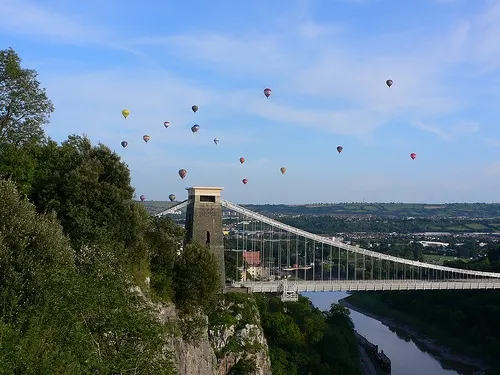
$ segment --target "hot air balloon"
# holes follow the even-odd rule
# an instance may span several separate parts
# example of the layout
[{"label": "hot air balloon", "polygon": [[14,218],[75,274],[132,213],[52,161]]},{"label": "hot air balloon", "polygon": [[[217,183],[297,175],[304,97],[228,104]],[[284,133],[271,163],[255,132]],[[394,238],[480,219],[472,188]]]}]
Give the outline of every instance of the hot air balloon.
[{"label": "hot air balloon", "polygon": [[411,153],[410,156],[413,161],[417,156],[416,153]]},{"label": "hot air balloon", "polygon": [[146,200],[146,196],[145,195],[141,195],[140,198],[141,201],[145,201]]},{"label": "hot air balloon", "polygon": [[169,199],[171,202],[175,201],[176,196],[174,194],[170,194],[169,197]]},{"label": "hot air balloon", "polygon": [[240,157],[239,160],[242,165],[245,161],[245,158],[244,157]]},{"label": "hot air balloon", "polygon": [[393,81],[389,79],[389,80],[386,81],[387,86],[390,87],[393,85]]},{"label": "hot air balloon", "polygon": [[192,132],[195,133],[199,131],[200,127],[198,124],[196,124],[192,126],[191,129]]},{"label": "hot air balloon", "polygon": [[121,144],[123,148],[126,148],[128,144],[128,142],[126,141],[122,141]]},{"label": "hot air balloon", "polygon": [[187,171],[184,169],[180,169],[178,172],[178,173],[182,180],[183,179],[184,179],[187,174]]},{"label": "hot air balloon", "polygon": [[197,112],[198,108],[198,106],[197,105],[193,105],[192,108],[192,110],[195,114]]},{"label": "hot air balloon", "polygon": [[150,140],[150,136],[149,135],[145,135],[144,134],[143,139],[146,143]]},{"label": "hot air balloon", "polygon": [[272,94],[272,90],[270,88],[266,88],[265,90],[264,88],[264,95],[267,97],[265,98],[270,98],[268,97]]},{"label": "hot air balloon", "polygon": [[343,149],[343,147],[342,146],[338,146],[337,149],[338,152],[341,153]]},{"label": "hot air balloon", "polygon": [[281,167],[280,170],[282,174],[285,174],[286,172],[286,168],[285,167]]},{"label": "hot air balloon", "polygon": [[170,122],[169,121],[165,121],[163,124],[165,128],[168,128],[170,126]]},{"label": "hot air balloon", "polygon": [[130,112],[131,111],[127,109],[123,109],[125,110],[122,110],[122,114],[124,118],[127,118],[129,116]]},{"label": "hot air balloon", "polygon": [[219,139],[218,138],[214,138],[214,140],[213,140],[216,145],[219,143]]},{"label": "hot air balloon", "polygon": [[248,181],[246,178],[242,180],[242,183],[246,185],[248,182]]}]

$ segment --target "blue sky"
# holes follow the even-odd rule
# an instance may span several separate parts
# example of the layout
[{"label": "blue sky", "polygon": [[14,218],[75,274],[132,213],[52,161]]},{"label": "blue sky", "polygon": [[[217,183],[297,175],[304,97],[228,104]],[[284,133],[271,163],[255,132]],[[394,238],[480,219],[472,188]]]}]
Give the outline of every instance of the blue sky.
[{"label": "blue sky", "polygon": [[[70,134],[87,134],[94,143],[103,142],[117,152],[129,166],[137,196],[145,194],[147,199],[166,200],[171,192],[183,200],[188,186],[223,186],[223,197],[237,203],[376,202],[499,202],[500,173],[500,2],[484,0],[305,0],[243,2],[226,0],[196,1],[155,0],[142,2],[126,1],[1,0],[0,48],[12,47],[22,56],[24,67],[35,68],[56,109],[46,133],[61,142]],[[273,95],[267,100],[262,92],[265,87],[273,88]],[[183,181],[176,172],[183,167],[189,172]],[[120,113],[125,107],[132,112],[126,121]],[[189,128],[197,122],[202,128],[194,135]],[[145,133],[152,137],[146,145],[141,138]],[[123,139],[130,143],[125,150],[119,145]],[[389,78],[395,82],[390,89],[384,83]],[[200,108],[196,114],[190,110],[194,103]],[[288,170],[283,176],[278,169],[284,165]],[[165,130],[162,122],[170,120],[171,126]],[[340,144],[345,148],[339,155],[335,148]],[[247,161],[241,166],[238,160],[242,155]],[[212,142],[215,136],[221,140],[217,146]],[[408,154],[418,153],[413,162]]]}]

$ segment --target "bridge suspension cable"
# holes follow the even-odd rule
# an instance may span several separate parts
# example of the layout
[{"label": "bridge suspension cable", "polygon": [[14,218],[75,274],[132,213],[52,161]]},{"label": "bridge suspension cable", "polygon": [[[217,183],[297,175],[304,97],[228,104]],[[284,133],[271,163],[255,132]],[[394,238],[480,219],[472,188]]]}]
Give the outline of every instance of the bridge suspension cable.
[{"label": "bridge suspension cable", "polygon": [[487,289],[500,288],[500,273],[495,273],[458,269],[401,258],[364,249],[298,229],[267,217],[225,200],[221,200],[221,204],[233,214],[226,217],[230,230],[226,238],[226,255],[236,253],[234,275],[226,275],[237,285],[249,287],[256,292],[271,292],[282,291],[284,295],[292,291],[296,293],[300,291],[371,290],[459,289]]}]

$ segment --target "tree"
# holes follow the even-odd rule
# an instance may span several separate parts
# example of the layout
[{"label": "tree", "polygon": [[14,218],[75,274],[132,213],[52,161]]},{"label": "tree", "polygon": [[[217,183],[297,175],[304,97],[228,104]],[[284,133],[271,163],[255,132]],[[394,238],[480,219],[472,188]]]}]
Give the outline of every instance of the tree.
[{"label": "tree", "polygon": [[38,215],[32,204],[20,198],[13,183],[0,180],[0,297],[0,336],[2,341],[0,347],[0,373],[18,374],[44,374],[48,373],[69,374],[91,373],[112,374],[133,372],[139,374],[173,374],[168,353],[162,354],[165,341],[165,328],[152,314],[148,307],[140,297],[130,292],[130,285],[124,272],[117,272],[116,256],[104,246],[87,247],[75,254],[54,215]]},{"label": "tree", "polygon": [[19,145],[30,143],[39,143],[45,139],[43,125],[47,124],[51,114],[54,110],[53,104],[48,98],[44,89],[40,88],[40,84],[37,79],[37,71],[29,69],[23,69],[21,66],[21,60],[15,51],[11,48],[4,50],[0,50],[0,143],[8,143]]},{"label": "tree", "polygon": [[5,143],[0,143],[0,178],[10,179],[16,182],[17,187],[23,194],[28,195],[31,190],[31,187],[34,180],[37,163],[35,155],[37,146],[33,145],[29,145],[17,146],[13,144]]},{"label": "tree", "polygon": [[92,146],[89,138],[73,135],[60,146],[50,140],[38,157],[38,168],[30,197],[36,205],[39,212],[55,211],[65,231],[70,237],[73,247],[77,250],[84,244],[95,244],[105,240],[114,244],[116,249],[132,249],[137,243],[148,224],[149,217],[144,209],[132,200],[134,190],[130,184],[130,171],[117,154],[104,145]]},{"label": "tree", "polygon": [[332,303],[329,310],[326,314],[326,322],[331,325],[340,325],[354,331],[354,324],[350,317],[350,310],[340,304],[336,303]]},{"label": "tree", "polygon": [[151,286],[158,296],[167,300],[171,300],[173,296],[173,277],[175,260],[179,249],[185,237],[185,233],[184,229],[178,226],[169,218],[155,218],[146,234],[146,240],[149,246],[151,257],[150,265],[151,275]]},{"label": "tree", "polygon": [[193,243],[185,246],[178,257],[175,264],[174,275],[174,282],[177,306],[184,311],[191,312],[195,312],[199,309],[207,312],[216,305],[216,300],[219,293],[220,285],[220,274],[218,268],[218,262],[216,257],[209,249],[198,243]]}]

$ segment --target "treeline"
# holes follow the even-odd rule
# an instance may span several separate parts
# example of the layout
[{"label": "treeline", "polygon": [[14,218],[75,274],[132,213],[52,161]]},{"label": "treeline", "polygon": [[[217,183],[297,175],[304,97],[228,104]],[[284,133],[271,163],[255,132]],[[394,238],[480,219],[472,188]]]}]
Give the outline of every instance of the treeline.
[{"label": "treeline", "polygon": [[330,234],[359,232],[380,233],[393,233],[444,232],[456,233],[471,232],[482,232],[487,233],[500,232],[500,219],[479,219],[475,220],[452,218],[417,218],[409,220],[384,218],[380,217],[368,219],[352,219],[348,220],[333,216],[301,216],[299,217],[281,217],[277,219],[284,223],[313,233]]},{"label": "treeline", "polygon": [[[171,221],[151,218],[142,206],[133,201],[134,190],[131,186],[129,170],[116,154],[104,145],[93,146],[87,137],[71,136],[60,145],[46,137],[42,128],[53,110],[52,104],[36,79],[36,72],[21,68],[19,56],[11,48],[0,52],[0,374],[174,374],[170,353],[164,351],[169,328],[157,320],[145,300],[174,302],[182,315],[191,316],[209,312],[217,298],[219,284],[216,258],[204,247],[195,243],[180,250],[184,239],[184,231]],[[191,326],[182,332],[188,339],[193,330]],[[133,289],[140,285],[143,295]]]},{"label": "treeline", "polygon": [[[493,290],[475,291],[465,291],[433,291],[356,293],[346,299],[349,302],[376,314],[389,315],[397,320],[405,319],[404,316],[411,318],[409,322],[425,334],[439,339],[461,353],[485,358],[492,366],[491,374],[499,374],[500,364],[498,356],[500,352],[500,299],[500,291]],[[448,266],[494,272],[500,272],[500,246],[490,248],[486,259],[466,263],[461,261],[444,263]],[[404,313],[403,319],[395,311]]]},{"label": "treeline", "polygon": [[496,218],[500,217],[500,204],[496,203],[465,203],[443,204],[423,204],[401,203],[323,203],[319,204],[293,205],[275,204],[277,205],[243,205],[248,209],[270,215],[331,215],[340,217],[357,216],[363,217],[370,216],[400,218],[411,217],[457,217],[480,218]]},{"label": "treeline", "polygon": [[361,375],[359,348],[354,333],[354,325],[349,315],[350,311],[339,304],[332,304],[330,310],[324,313],[313,306],[308,298],[300,296],[297,302],[283,302],[277,297],[260,294],[256,296],[263,328],[267,338],[271,360],[273,375],[328,375],[332,374],[347,375]]},{"label": "treeline", "polygon": [[[165,344],[168,337],[179,334],[185,339],[195,341],[206,326],[206,316],[214,317],[220,299],[218,263],[213,254],[200,244],[184,245],[185,231],[169,219],[152,218],[135,200],[128,167],[105,145],[92,145],[89,138],[73,135],[60,145],[45,136],[43,128],[54,108],[38,81],[36,71],[21,68],[21,60],[12,49],[0,51],[0,374],[174,374],[174,364]],[[317,311],[310,308],[292,315],[284,311],[287,324],[266,326],[269,342],[278,342],[281,355],[292,356],[301,348],[320,357],[332,372],[350,374],[358,363],[353,347],[343,336],[352,331],[344,314],[332,311],[325,321]],[[150,303],[174,303],[181,318],[181,327],[160,322]],[[300,330],[301,341],[288,341],[290,347],[282,343],[289,327]],[[304,369],[304,364],[290,359],[288,364],[273,356],[273,366]],[[326,346],[329,337],[336,337],[346,345]],[[245,374],[244,362],[234,368],[233,373]],[[275,313],[271,306],[263,316],[267,319]],[[318,319],[305,319],[309,312]]]}]

